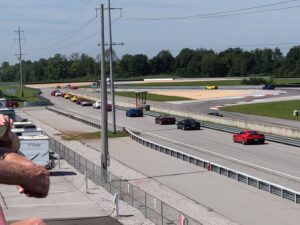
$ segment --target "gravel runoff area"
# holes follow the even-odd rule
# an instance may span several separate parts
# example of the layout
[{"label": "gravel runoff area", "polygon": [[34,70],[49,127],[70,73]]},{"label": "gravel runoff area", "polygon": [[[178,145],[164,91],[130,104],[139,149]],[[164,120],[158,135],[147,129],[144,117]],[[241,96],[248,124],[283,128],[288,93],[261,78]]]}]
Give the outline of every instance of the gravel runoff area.
[{"label": "gravel runoff area", "polygon": [[[110,159],[110,165],[111,173],[124,179],[133,180],[131,183],[148,193],[154,196],[158,199],[183,212],[187,215],[199,221],[204,225],[236,225],[238,224],[204,206],[197,203],[161,184],[151,179],[142,179],[146,177],[144,175],[124,165],[113,159]],[[27,118],[43,129],[48,135],[59,141],[66,146],[91,161],[99,165],[100,163],[100,153],[86,143],[79,141],[68,141],[62,140],[57,134],[61,133],[61,132],[49,126],[45,123],[27,114],[24,110],[23,112],[17,112],[22,117]],[[140,224],[147,225],[152,223],[145,219],[142,223],[136,221],[141,221],[141,214],[135,213],[135,217],[118,220],[124,224]],[[126,214],[131,207],[124,203],[120,208],[120,214]],[[125,144],[131,141],[128,137],[121,140]],[[108,141],[113,142],[118,140],[111,139]],[[106,198],[112,198],[111,194],[107,194],[111,196]],[[65,120],[68,118],[62,118]],[[77,124],[77,121],[73,122]],[[131,223],[130,220],[134,220]],[[140,179],[135,180],[136,178]]]}]

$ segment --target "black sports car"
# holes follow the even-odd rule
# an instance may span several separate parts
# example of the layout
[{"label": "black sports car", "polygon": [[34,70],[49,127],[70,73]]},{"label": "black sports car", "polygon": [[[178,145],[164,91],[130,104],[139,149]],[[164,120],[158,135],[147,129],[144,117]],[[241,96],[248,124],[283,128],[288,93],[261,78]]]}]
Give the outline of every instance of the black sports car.
[{"label": "black sports car", "polygon": [[200,122],[197,121],[193,119],[184,119],[178,122],[177,123],[177,129],[190,130],[200,130]]}]

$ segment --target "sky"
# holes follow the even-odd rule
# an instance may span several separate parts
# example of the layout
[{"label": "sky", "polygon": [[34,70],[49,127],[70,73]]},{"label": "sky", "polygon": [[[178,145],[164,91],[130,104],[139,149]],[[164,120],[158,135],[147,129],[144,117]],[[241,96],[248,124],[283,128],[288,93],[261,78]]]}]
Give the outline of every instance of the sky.
[{"label": "sky", "polygon": [[[274,49],[277,45],[285,54],[292,46],[300,44],[300,31],[299,27],[300,15],[300,0],[289,1],[278,0],[135,0],[111,0],[112,14],[112,30],[113,42],[125,44],[113,46],[119,58],[126,54],[145,54],[150,58],[154,56],[161,50],[170,50],[175,57],[182,48],[203,48],[212,49],[218,52],[231,47],[240,47],[246,50],[269,47]],[[103,3],[106,8],[109,0],[0,0],[0,63],[7,61],[11,64],[18,63],[16,54],[19,50],[17,31],[19,27],[21,31],[23,59],[34,61],[44,58],[49,58],[59,53],[68,57],[73,53],[85,53],[93,57],[97,56],[101,50],[98,44],[100,40],[100,20],[99,13],[96,9]],[[105,43],[109,43],[108,32],[108,10],[105,10]]]}]

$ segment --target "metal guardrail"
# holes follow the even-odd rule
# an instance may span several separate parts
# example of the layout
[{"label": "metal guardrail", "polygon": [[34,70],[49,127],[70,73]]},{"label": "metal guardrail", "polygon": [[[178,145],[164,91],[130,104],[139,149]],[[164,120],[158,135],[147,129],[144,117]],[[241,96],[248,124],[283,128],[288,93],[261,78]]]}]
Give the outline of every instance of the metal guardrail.
[{"label": "metal guardrail", "polygon": [[65,146],[61,143],[50,137],[50,149],[58,155],[60,159],[64,159],[72,166],[78,170],[81,174],[85,174],[90,179],[97,185],[101,186],[106,189],[109,193],[114,194],[119,193],[120,199],[139,210],[145,217],[154,223],[161,225],[178,224],[179,215],[183,215],[185,218],[185,224],[192,225],[201,225],[203,224],[177,210],[172,207],[166,203],[147,193],[141,189],[131,183],[127,180],[125,180],[114,175],[109,172],[105,176],[101,167],[83,157],[69,148]]},{"label": "metal guardrail", "polygon": [[282,197],[282,198],[291,200],[298,204],[300,203],[300,193],[288,188],[269,182],[241,172],[232,169],[204,159],[199,158],[183,152],[149,141],[135,134],[129,130],[125,128],[126,131],[129,135],[131,139],[150,148],[160,152],[182,160],[190,163],[207,169],[210,171],[212,171],[236,180],[238,181],[257,188]]},{"label": "metal guardrail", "polygon": [[[246,183],[248,185],[267,191],[271,193],[293,201],[296,203],[300,203],[300,193],[285,187],[263,180],[246,174],[208,161],[188,154],[156,143],[147,140],[143,138],[139,137],[132,132],[125,128],[124,129],[129,135],[132,139],[146,146],[166,154],[177,158],[182,160],[210,170],[234,179],[240,182]],[[87,121],[79,117],[74,116],[56,109],[50,107],[46,107],[49,110],[76,120],[86,124],[100,129],[100,125]],[[226,127],[228,126],[221,125],[205,122],[201,122],[203,126],[209,128],[229,132],[237,132],[241,129]],[[149,114],[153,115],[158,113],[149,112]]]},{"label": "metal guardrail", "polygon": [[62,111],[55,109],[51,107],[47,107],[48,110],[56,113],[70,118],[83,123],[90,126],[95,127],[93,128],[101,129],[101,126],[100,125],[86,120],[80,117],[72,115],[68,113],[66,113]]}]

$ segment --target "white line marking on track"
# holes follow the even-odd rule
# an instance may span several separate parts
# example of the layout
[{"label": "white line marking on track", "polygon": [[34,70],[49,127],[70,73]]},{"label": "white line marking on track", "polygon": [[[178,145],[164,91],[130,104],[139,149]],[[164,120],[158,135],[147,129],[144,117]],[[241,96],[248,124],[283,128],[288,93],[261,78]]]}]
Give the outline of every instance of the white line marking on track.
[{"label": "white line marking on track", "polygon": [[217,153],[201,148],[191,145],[180,142],[164,137],[148,132],[141,132],[145,134],[150,134],[150,136],[156,137],[160,139],[164,139],[164,140],[168,141],[182,145],[182,144],[188,147],[203,151],[203,152],[223,158],[231,160],[237,162],[241,164],[247,165],[251,167],[257,168],[273,173],[277,174],[294,179],[299,180],[300,180],[300,178],[295,176],[291,175],[281,172],[264,167],[254,164],[241,160],[231,157],[227,156]]}]

